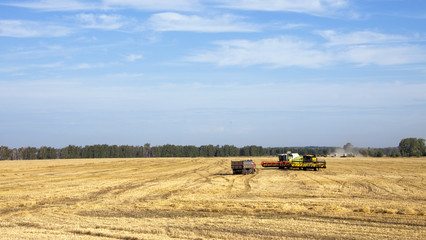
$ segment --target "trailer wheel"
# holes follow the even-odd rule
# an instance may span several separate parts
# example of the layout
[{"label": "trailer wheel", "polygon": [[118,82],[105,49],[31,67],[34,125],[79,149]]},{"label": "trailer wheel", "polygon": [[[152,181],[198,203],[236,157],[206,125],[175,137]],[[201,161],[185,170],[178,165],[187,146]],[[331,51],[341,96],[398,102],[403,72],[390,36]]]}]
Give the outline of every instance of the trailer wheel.
[{"label": "trailer wheel", "polygon": [[316,167],[315,166],[314,171],[318,171],[318,167]]}]

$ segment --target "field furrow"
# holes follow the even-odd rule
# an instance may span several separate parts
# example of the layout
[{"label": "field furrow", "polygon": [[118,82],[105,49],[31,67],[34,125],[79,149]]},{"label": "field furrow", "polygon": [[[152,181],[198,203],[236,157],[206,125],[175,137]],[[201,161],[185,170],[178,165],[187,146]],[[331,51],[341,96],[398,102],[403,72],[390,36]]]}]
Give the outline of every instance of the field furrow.
[{"label": "field furrow", "polygon": [[260,167],[260,161],[274,161],[274,157],[258,157],[252,158],[258,165],[258,171],[252,175],[233,175],[230,166],[231,160],[240,160],[244,158],[183,158],[141,159],[92,159],[25,161],[0,161],[0,239],[303,239],[422,239],[426,234],[426,191],[424,183],[426,158],[331,158],[327,159],[327,168],[319,171],[287,170]]}]

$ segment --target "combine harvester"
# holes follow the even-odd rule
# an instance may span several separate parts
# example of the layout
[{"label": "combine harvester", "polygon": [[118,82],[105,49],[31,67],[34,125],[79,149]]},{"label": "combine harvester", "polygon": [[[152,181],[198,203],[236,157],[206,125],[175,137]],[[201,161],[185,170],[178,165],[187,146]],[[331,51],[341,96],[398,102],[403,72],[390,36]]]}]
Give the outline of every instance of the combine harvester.
[{"label": "combine harvester", "polygon": [[262,167],[277,167],[280,169],[301,169],[305,170],[312,169],[317,172],[320,168],[326,168],[326,162],[324,161],[318,161],[316,155],[309,155],[299,156],[299,154],[297,153],[293,153],[289,152],[285,154],[278,154],[279,160],[278,162],[261,162]]}]

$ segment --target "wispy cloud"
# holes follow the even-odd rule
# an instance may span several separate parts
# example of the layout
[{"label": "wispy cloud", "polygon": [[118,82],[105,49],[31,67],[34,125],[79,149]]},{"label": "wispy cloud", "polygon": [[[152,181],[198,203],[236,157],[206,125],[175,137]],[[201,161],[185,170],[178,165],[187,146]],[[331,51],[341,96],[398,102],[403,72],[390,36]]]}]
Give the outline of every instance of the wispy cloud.
[{"label": "wispy cloud", "polygon": [[100,5],[92,2],[73,0],[63,0],[59,1],[55,0],[39,0],[37,1],[25,1],[17,2],[17,1],[9,3],[2,3],[2,5],[20,7],[33,9],[41,11],[73,11],[90,10],[99,9]]},{"label": "wispy cloud", "polygon": [[422,44],[415,45],[410,38],[398,35],[389,35],[366,31],[343,34],[338,34],[333,31],[323,31],[318,33],[329,41],[322,43],[302,40],[304,39],[288,36],[282,36],[273,38],[261,39],[256,41],[242,40],[219,41],[214,43],[218,48],[211,50],[201,51],[183,59],[184,61],[215,64],[219,66],[243,66],[262,65],[275,68],[288,67],[294,66],[306,68],[315,68],[343,63],[353,63],[359,65],[397,65],[419,63],[426,63],[426,49]]},{"label": "wispy cloud", "polygon": [[2,68],[0,68],[0,72],[11,73],[15,72],[26,73],[24,72],[30,73],[27,71],[32,71],[38,69],[42,69],[63,70],[86,70],[105,67],[105,66],[110,63],[83,63],[69,64],[65,64],[62,62],[55,62],[51,63],[33,64],[26,65],[14,66],[10,66]]},{"label": "wispy cloud", "polygon": [[122,28],[123,26],[127,24],[127,22],[123,16],[114,14],[115,15],[99,14],[88,14],[82,13],[77,15],[76,14],[76,19],[82,24],[84,28],[100,29],[107,30],[114,30]]},{"label": "wispy cloud", "polygon": [[333,46],[334,45],[348,45],[363,44],[386,43],[405,42],[410,41],[410,38],[400,35],[392,35],[369,31],[357,31],[344,34],[337,32],[333,30],[327,30],[323,31],[317,31],[317,33],[328,41],[327,45]]},{"label": "wispy cloud", "polygon": [[106,67],[104,66],[107,64],[103,63],[92,64],[90,63],[80,63],[72,66],[68,66],[67,68],[73,70],[86,70],[90,69]]},{"label": "wispy cloud", "polygon": [[105,6],[112,8],[129,8],[143,10],[166,11],[192,11],[200,9],[200,3],[196,0],[172,0],[174,1],[166,0],[142,0],[144,1],[138,0],[104,0],[103,2]]},{"label": "wispy cloud", "polygon": [[0,36],[9,37],[16,37],[20,38],[33,37],[61,37],[69,35],[73,32],[71,29],[63,26],[59,26],[54,24],[40,22],[19,20],[0,20]]},{"label": "wispy cloud", "polygon": [[153,30],[158,31],[182,31],[205,32],[252,32],[259,31],[260,27],[254,24],[247,23],[243,21],[243,18],[233,15],[228,14],[212,17],[202,17],[195,15],[185,15],[177,13],[169,12],[161,13],[155,14],[148,19],[148,24]]},{"label": "wispy cloud", "polygon": [[348,0],[301,0],[297,1],[289,0],[235,0],[231,1],[225,0],[211,0],[207,1],[197,0],[175,0],[171,1],[167,0],[103,0],[99,1],[77,0],[36,0],[32,1],[28,0],[21,0],[12,2],[0,3],[0,5],[11,6],[34,9],[40,11],[77,11],[100,10],[135,9],[146,11],[201,11],[207,7],[206,2],[213,3],[213,6],[220,8],[225,8],[243,10],[266,11],[284,11],[311,14],[312,15],[332,15],[341,10],[350,8]]},{"label": "wispy cloud", "polygon": [[316,32],[328,41],[325,45],[332,48],[336,51],[340,51],[339,55],[343,61],[350,62],[362,65],[367,65],[371,64],[380,65],[396,65],[426,62],[426,49],[424,46],[413,44],[413,42],[422,41],[417,37],[412,37],[400,35],[379,33],[380,32],[364,31],[357,31],[346,33],[339,33],[333,30],[328,30]]},{"label": "wispy cloud", "polygon": [[291,0],[235,0],[233,1],[219,0],[214,1],[219,3],[219,7],[225,8],[245,10],[270,11],[281,11],[303,13],[314,15],[333,15],[336,11],[348,8],[349,4],[347,0],[301,0],[297,1]]},{"label": "wispy cloud", "polygon": [[127,56],[126,57],[126,61],[130,62],[134,62],[135,61],[143,58],[144,57],[140,54],[131,54]]},{"label": "wispy cloud", "polygon": [[50,69],[59,68],[63,66],[63,63],[61,62],[52,62],[54,63],[35,64],[24,65],[16,66],[0,67],[0,72],[4,72],[8,73],[15,72],[21,72],[30,69]]},{"label": "wispy cloud", "polygon": [[18,1],[20,0],[12,2],[0,3],[0,5],[28,8],[40,11],[50,12],[53,11],[77,11],[100,10],[136,9],[138,10],[153,11],[196,11],[201,9],[202,7],[198,0],[175,0],[171,1],[167,0],[103,0],[99,1],[77,0],[63,0],[59,1],[55,0],[50,0]]},{"label": "wispy cloud", "polygon": [[342,58],[346,61],[363,65],[375,64],[376,65],[397,65],[419,63],[426,63],[426,49],[424,46],[412,45],[388,46],[376,46],[378,45],[370,46],[363,45],[361,46],[353,46],[348,48],[347,51],[341,53]]},{"label": "wispy cloud", "polygon": [[207,51],[185,58],[186,61],[206,63],[214,63],[220,66],[233,66],[268,65],[274,67],[284,67],[297,66],[301,67],[314,68],[329,64],[334,58],[327,53],[316,49],[315,44],[311,42],[305,42],[291,37],[283,36],[282,37],[263,39],[257,41],[239,40],[223,41],[214,43],[220,47],[215,50]]},{"label": "wispy cloud", "polygon": [[293,29],[298,28],[310,26],[308,24],[298,23],[287,23],[289,24],[285,24],[280,27],[282,29]]}]

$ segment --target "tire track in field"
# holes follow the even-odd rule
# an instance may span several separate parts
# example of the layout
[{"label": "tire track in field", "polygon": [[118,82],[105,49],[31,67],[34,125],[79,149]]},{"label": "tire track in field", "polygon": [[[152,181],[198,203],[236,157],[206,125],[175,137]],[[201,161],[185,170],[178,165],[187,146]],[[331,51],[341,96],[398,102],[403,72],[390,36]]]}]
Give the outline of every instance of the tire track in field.
[{"label": "tire track in field", "polygon": [[352,195],[358,195],[363,198],[365,198],[369,195],[371,194],[375,194],[372,187],[368,184],[364,182],[356,181],[349,185],[348,187]]},{"label": "tire track in field", "polygon": [[79,235],[90,236],[94,237],[109,238],[125,240],[139,240],[140,238],[135,237],[118,235],[110,234],[88,230],[72,230],[68,233]]},{"label": "tire track in field", "polygon": [[[199,187],[206,184],[209,181],[208,176],[204,176],[201,172],[205,169],[205,166],[198,166],[198,167],[184,171],[180,171],[155,179],[154,182],[158,183],[157,188],[159,188],[152,191],[149,191],[149,193],[146,197],[138,199],[141,200],[148,199],[153,200],[161,198],[162,199],[167,199],[171,196],[175,194],[184,193],[192,193],[196,192]],[[172,188],[176,190],[169,190],[164,193],[160,193],[171,187],[166,186],[169,181],[178,184]],[[179,179],[187,179],[183,181]]]},{"label": "tire track in field", "polygon": [[[306,177],[314,182],[323,189],[322,192],[329,192],[330,188],[334,188],[338,192],[343,192],[347,188],[351,194],[356,194],[356,195],[360,194],[364,197],[363,191],[369,194],[376,194],[380,195],[376,189],[383,189],[379,185],[375,184],[368,180],[366,174],[361,173],[362,179],[351,183],[347,181],[339,180],[335,179],[331,177],[325,173],[321,173],[317,172],[318,173],[313,174],[303,171],[304,177]],[[309,183],[303,182],[307,188],[307,183]]]},{"label": "tire track in field", "polygon": [[199,186],[208,184],[211,185],[212,183],[213,172],[212,174],[213,169],[209,168],[208,165],[204,165],[196,168],[192,170],[188,171],[188,173],[183,175],[182,173],[177,174],[177,178],[185,177],[189,178],[185,181],[185,188],[191,187],[192,188]]},{"label": "tire track in field", "polygon": [[303,171],[300,175],[304,177],[301,179],[304,189],[305,190],[306,190],[316,194],[316,192],[320,189],[322,189],[321,193],[322,192],[324,192],[323,190],[326,189],[324,182],[317,179],[317,173],[319,172],[308,171]]},{"label": "tire track in field", "polygon": [[[200,161],[193,161],[195,163],[204,165],[195,169],[190,173],[193,175],[188,175],[188,178],[184,187],[186,190],[193,189],[188,192],[194,193],[199,189],[213,186],[215,183],[213,182],[214,180],[223,179],[228,183],[230,182],[230,179],[224,176],[224,170],[229,170],[230,165],[228,159],[220,159],[212,165],[210,161],[209,164]],[[225,192],[231,192],[227,190],[230,187],[228,184],[225,187]]]},{"label": "tire track in field", "polygon": [[232,191],[234,187],[235,182],[235,178],[233,178],[227,182],[229,183],[228,186],[226,188],[227,193],[230,194]]},{"label": "tire track in field", "polygon": [[[343,192],[343,190],[345,187],[347,183],[347,182],[341,180],[337,180],[332,178],[331,177],[324,174],[318,173],[314,177],[326,179],[328,181],[336,184],[337,186],[337,191],[339,192]],[[324,182],[325,181],[317,180],[317,182],[321,184],[324,189],[326,189]]]},{"label": "tire track in field", "polygon": [[[407,177],[407,176],[400,175],[400,180],[399,178],[396,182],[396,184],[405,190],[410,189],[411,193],[413,193],[416,191],[424,191],[424,177],[418,176],[411,176]],[[420,182],[420,184],[415,184],[416,181],[415,178],[421,178]],[[415,179],[412,179],[413,178]]]},{"label": "tire track in field", "polygon": [[[212,180],[218,171],[219,166],[208,164],[199,160],[195,160],[191,160],[191,167],[196,166],[195,168],[189,169],[186,171],[179,171],[174,174],[167,176],[165,181],[172,180],[173,182],[177,182],[177,186],[173,187],[177,189],[171,193],[181,195],[197,193],[201,189],[205,189],[213,185]],[[154,198],[159,196],[163,196],[165,194],[156,194],[159,190],[153,192]],[[179,179],[185,180],[180,183]],[[183,170],[188,166],[183,166]],[[153,198],[148,196],[148,198],[152,200]],[[160,183],[160,188],[162,186]]]},{"label": "tire track in field", "polygon": [[255,174],[250,174],[245,176],[244,181],[244,192],[247,193],[251,191],[252,189],[250,182],[252,179],[256,177],[257,173],[253,173]]},{"label": "tire track in field", "polygon": [[[361,192],[367,192],[367,193],[370,197],[374,195],[374,198],[382,198],[387,199],[388,197],[386,196],[393,196],[400,197],[404,198],[404,196],[400,194],[394,192],[390,190],[383,186],[379,185],[379,184],[367,179],[363,179],[362,181],[353,183],[352,186],[359,188]],[[361,195],[362,197],[366,197],[367,196]]]},{"label": "tire track in field", "polygon": [[[130,180],[114,185],[108,186],[96,191],[85,194],[81,194],[76,197],[67,197],[51,198],[47,201],[42,201],[37,204],[43,209],[52,205],[74,205],[80,203],[98,202],[108,199],[112,196],[118,197],[129,191],[144,187],[153,183],[163,183],[172,180],[176,180],[183,177],[189,177],[198,171],[203,170],[203,165],[194,169],[189,169],[185,171],[180,171],[183,167],[177,170],[175,168],[173,172],[165,171],[163,175],[157,175],[153,178],[149,177],[137,180]],[[187,190],[189,186],[184,184],[183,186],[178,187],[178,190],[163,192],[161,188],[157,190],[148,190],[148,188],[144,189],[148,194],[138,200],[151,199],[159,199],[157,198],[165,199],[169,198],[173,194]],[[190,186],[196,186],[204,183],[197,181],[191,181],[194,183]],[[152,171],[154,172],[158,172],[162,171],[162,168]],[[125,178],[130,178],[130,176],[125,176]],[[113,176],[114,172],[109,174]],[[31,207],[35,209],[35,206]]]},{"label": "tire track in field", "polygon": [[[365,178],[367,179],[364,179],[366,185],[367,184],[369,186],[376,195],[383,195],[381,196],[390,195],[400,197],[402,197],[402,195],[395,192],[392,188],[390,189],[382,184],[379,183],[379,181],[373,181],[369,179]],[[379,179],[386,179],[386,178],[382,173]],[[394,184],[392,183],[388,183],[388,185],[392,186]],[[374,186],[375,190],[373,188]],[[383,194],[386,193],[388,194]]]}]

